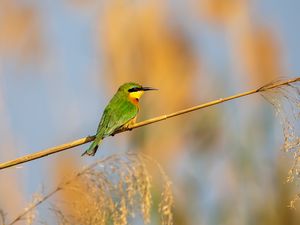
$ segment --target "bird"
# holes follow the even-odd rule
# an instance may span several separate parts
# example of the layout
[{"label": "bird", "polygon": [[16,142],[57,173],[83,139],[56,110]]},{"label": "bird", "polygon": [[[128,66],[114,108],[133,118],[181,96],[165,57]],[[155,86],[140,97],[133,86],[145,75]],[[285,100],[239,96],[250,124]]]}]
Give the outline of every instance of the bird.
[{"label": "bird", "polygon": [[128,127],[136,122],[137,115],[139,111],[139,101],[141,97],[145,91],[159,90],[151,87],[145,87],[137,83],[132,82],[128,82],[120,86],[117,91],[108,104],[105,108],[98,126],[96,136],[94,140],[87,150],[82,154],[82,156],[86,155],[91,156],[95,155],[99,146],[104,138],[108,136],[113,135],[117,131]]}]

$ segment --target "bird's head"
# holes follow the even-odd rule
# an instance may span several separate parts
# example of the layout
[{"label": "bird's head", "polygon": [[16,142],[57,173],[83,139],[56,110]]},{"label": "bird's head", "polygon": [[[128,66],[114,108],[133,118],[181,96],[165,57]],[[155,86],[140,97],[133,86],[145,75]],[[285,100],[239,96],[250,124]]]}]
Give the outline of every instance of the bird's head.
[{"label": "bird's head", "polygon": [[118,91],[119,91],[127,95],[130,100],[135,104],[139,102],[139,100],[145,91],[157,90],[159,90],[151,87],[144,87],[141,85],[136,83],[130,82],[131,83],[126,83],[121,86],[120,87]]}]

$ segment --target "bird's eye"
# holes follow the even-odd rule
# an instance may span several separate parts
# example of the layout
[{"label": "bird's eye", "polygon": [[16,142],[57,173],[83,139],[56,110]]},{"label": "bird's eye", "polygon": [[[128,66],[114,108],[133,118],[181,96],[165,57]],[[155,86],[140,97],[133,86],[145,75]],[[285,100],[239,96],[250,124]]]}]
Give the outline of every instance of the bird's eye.
[{"label": "bird's eye", "polygon": [[131,88],[127,91],[130,92],[135,92],[139,91],[139,88],[138,87],[135,87]]}]

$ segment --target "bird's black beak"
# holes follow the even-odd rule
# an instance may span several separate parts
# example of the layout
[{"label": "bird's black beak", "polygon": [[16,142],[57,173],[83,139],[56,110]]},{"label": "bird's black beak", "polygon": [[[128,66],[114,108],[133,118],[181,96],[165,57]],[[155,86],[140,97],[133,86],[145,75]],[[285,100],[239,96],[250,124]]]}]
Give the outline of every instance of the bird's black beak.
[{"label": "bird's black beak", "polygon": [[143,91],[147,91],[158,90],[158,89],[150,87],[142,87],[141,90]]}]

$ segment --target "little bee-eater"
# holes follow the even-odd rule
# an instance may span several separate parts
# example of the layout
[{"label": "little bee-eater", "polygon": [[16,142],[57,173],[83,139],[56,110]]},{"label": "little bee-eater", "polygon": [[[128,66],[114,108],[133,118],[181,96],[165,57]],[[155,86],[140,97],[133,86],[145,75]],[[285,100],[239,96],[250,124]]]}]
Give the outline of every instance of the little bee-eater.
[{"label": "little bee-eater", "polygon": [[99,146],[104,138],[111,135],[116,131],[123,128],[135,123],[136,119],[139,109],[139,100],[145,91],[158,90],[154,88],[148,87],[144,87],[136,83],[129,82],[131,83],[126,83],[120,86],[118,90],[109,103],[106,107],[104,111],[97,129],[96,138],[90,146],[82,155],[94,156]]}]

